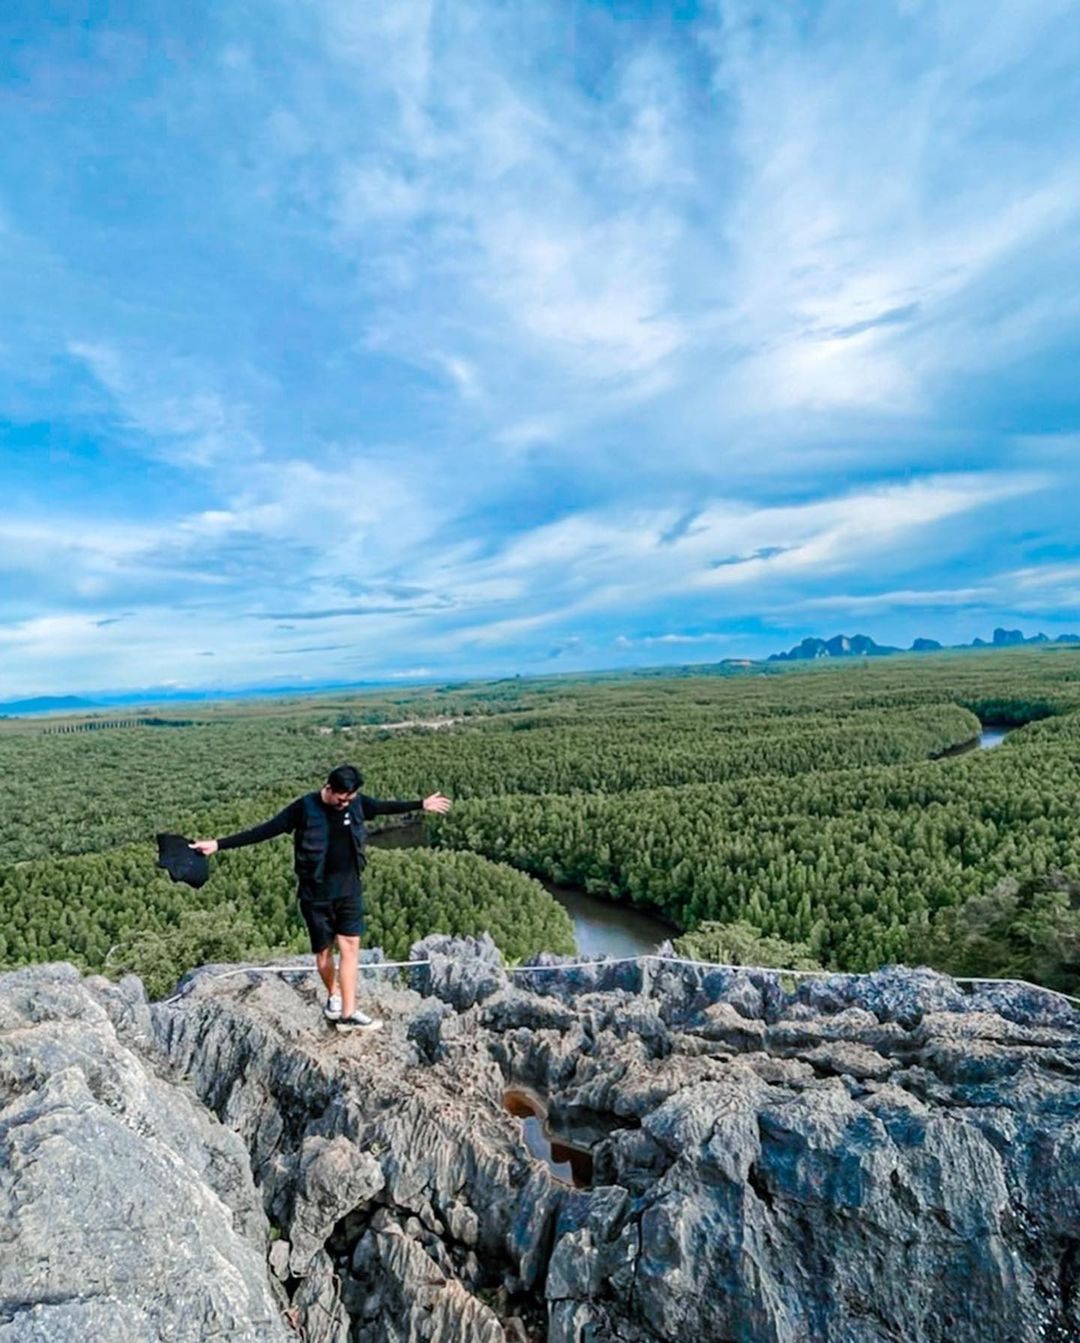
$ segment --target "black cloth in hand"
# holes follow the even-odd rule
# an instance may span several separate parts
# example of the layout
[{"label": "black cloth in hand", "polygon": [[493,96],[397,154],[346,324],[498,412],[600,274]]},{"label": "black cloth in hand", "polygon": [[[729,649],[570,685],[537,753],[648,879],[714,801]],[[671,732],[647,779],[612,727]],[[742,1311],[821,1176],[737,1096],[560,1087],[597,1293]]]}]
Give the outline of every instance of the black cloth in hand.
[{"label": "black cloth in hand", "polygon": [[207,856],[192,848],[188,839],[179,835],[159,832],[156,837],[158,848],[158,866],[166,870],[174,882],[183,882],[195,888],[203,886],[209,878],[210,870]]}]

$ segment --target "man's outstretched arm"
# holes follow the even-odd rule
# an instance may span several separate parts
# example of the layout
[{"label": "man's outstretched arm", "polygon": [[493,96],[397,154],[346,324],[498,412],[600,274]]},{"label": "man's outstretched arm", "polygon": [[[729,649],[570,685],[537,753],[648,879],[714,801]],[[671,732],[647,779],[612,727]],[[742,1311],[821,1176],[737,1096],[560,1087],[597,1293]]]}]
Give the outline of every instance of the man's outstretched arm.
[{"label": "man's outstretched arm", "polygon": [[450,799],[439,793],[435,793],[423,799],[403,801],[399,800],[381,800],[361,794],[361,800],[364,818],[369,819],[381,815],[401,814],[418,810],[439,813],[447,813],[452,805]]},{"label": "man's outstretched arm", "polygon": [[252,845],[295,830],[299,823],[302,810],[302,801],[298,799],[272,818],[249,829],[220,839],[206,839],[193,841],[191,847],[208,856],[216,852]]}]

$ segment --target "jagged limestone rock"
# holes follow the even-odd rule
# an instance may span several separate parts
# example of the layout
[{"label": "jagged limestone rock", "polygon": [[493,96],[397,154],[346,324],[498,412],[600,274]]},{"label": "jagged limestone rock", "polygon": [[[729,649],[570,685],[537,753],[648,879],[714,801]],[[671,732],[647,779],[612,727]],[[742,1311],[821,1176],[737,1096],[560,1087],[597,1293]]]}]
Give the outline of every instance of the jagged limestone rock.
[{"label": "jagged limestone rock", "polygon": [[383,1187],[385,1180],[382,1169],[374,1156],[359,1149],[342,1134],[330,1139],[314,1135],[306,1138],[301,1146],[291,1227],[290,1271],[294,1276],[304,1276],[315,1254],[321,1251],[337,1223],[347,1214],[367,1206]]},{"label": "jagged limestone rock", "polygon": [[71,966],[41,966],[0,976],[0,1288],[0,1338],[5,1343],[72,1340],[170,1340],[186,1343],[222,1335],[243,1343],[288,1339],[262,1261],[267,1228],[242,1143],[188,1094],[157,1074],[151,1058],[135,1046],[151,1043],[149,1009],[133,979],[118,987],[82,979]]},{"label": "jagged limestone rock", "polygon": [[[935,973],[890,967],[874,976],[830,976],[792,986],[775,973],[583,962],[510,976],[487,947],[441,939],[426,948],[439,963],[431,975],[362,980],[363,1003],[387,1024],[376,1034],[339,1036],[321,1018],[321,993],[310,972],[267,977],[206,971],[189,977],[180,1000],[151,1009],[154,1035],[180,1086],[191,1087],[242,1142],[278,1238],[263,1247],[294,1322],[318,1343],[688,1343],[802,1343],[1077,1343],[1080,1326],[1080,1022],[1060,1001],[1031,991],[964,990]],[[519,1122],[502,1109],[507,1085],[537,1091],[560,1134],[592,1150],[593,1186],[574,1190],[526,1151]],[[91,991],[69,975],[62,992],[100,1005],[93,1030],[124,1031],[135,1055],[147,1039],[147,1020],[129,986]],[[222,1181],[218,1160],[204,1162],[205,1178]],[[53,1029],[47,1013],[33,1031]]]},{"label": "jagged limestone rock", "polygon": [[415,1239],[390,1220],[367,1231],[358,1245],[352,1259],[352,1271],[357,1284],[358,1316],[357,1343],[407,1343],[416,1338],[428,1343],[505,1343],[506,1334],[495,1313],[456,1278]]},{"label": "jagged limestone rock", "polygon": [[[486,1317],[464,1306],[500,1289],[508,1293],[501,1329],[519,1308],[534,1328],[539,1305],[547,1339],[631,1341],[737,1338],[772,1343],[811,1337],[827,1343],[1007,1343],[1066,1340],[1079,1330],[1075,1284],[1077,1133],[1080,1129],[1080,1039],[1075,1018],[1038,993],[1001,997],[966,994],[939,974],[890,968],[870,977],[833,976],[786,991],[778,975],[663,964],[655,969],[551,958],[512,980],[490,953],[442,938],[424,948],[438,964],[416,992],[372,991],[386,1032],[346,1043],[319,1031],[316,996],[282,984],[206,985],[202,999],[168,1009],[157,1023],[170,1051],[207,1097],[259,1143],[254,1095],[292,1117],[293,1133],[267,1169],[271,1207],[295,1206],[307,1135],[295,1118],[310,1094],[311,1127],[326,1141],[338,1133],[379,1160],[386,1183],[329,1237],[367,1343],[416,1343],[431,1337],[423,1310],[402,1320],[405,1265],[428,1265],[452,1284],[460,1337]],[[594,1189],[574,1192],[525,1155],[517,1128],[501,1111],[501,1089],[510,1082],[541,1092],[561,1129],[594,1149]],[[222,1095],[222,1062],[231,1052],[244,1079]],[[301,1020],[311,1023],[309,1041],[283,1045]],[[404,1242],[376,1254],[388,1234]],[[394,1301],[389,1317],[372,1304]]]}]

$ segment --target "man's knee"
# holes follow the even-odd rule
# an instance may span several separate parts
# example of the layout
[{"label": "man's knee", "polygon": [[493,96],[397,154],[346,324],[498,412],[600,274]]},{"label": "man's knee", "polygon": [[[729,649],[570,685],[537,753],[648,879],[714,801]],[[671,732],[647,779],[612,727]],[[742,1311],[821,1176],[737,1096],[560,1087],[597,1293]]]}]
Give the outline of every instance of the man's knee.
[{"label": "man's knee", "polygon": [[338,934],[337,939],[338,945],[343,952],[358,952],[360,940],[359,935],[342,935]]},{"label": "man's knee", "polygon": [[321,966],[333,961],[333,945],[332,943],[315,953],[317,964]]}]

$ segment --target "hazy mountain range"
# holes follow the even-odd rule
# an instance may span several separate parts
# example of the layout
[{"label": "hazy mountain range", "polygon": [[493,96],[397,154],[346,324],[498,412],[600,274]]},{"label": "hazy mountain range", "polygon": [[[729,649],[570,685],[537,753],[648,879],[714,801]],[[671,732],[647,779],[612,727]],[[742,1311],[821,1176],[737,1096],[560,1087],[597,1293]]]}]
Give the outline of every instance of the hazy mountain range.
[{"label": "hazy mountain range", "polygon": [[[937,640],[921,637],[914,640],[909,649],[877,644],[870,636],[860,634],[851,637],[840,635],[827,639],[808,637],[789,651],[771,654],[767,661],[813,660],[826,658],[892,655],[903,652],[925,652],[942,650],[944,646]],[[994,648],[1049,644],[1080,644],[1080,634],[1066,634],[1052,640],[1043,632],[1027,638],[1020,629],[1009,630],[999,627],[994,630],[990,642],[977,637],[969,644],[950,645],[954,648]]]},{"label": "hazy mountain range", "polygon": [[102,707],[93,701],[74,696],[41,696],[0,702],[0,716],[53,712],[78,712]]}]

